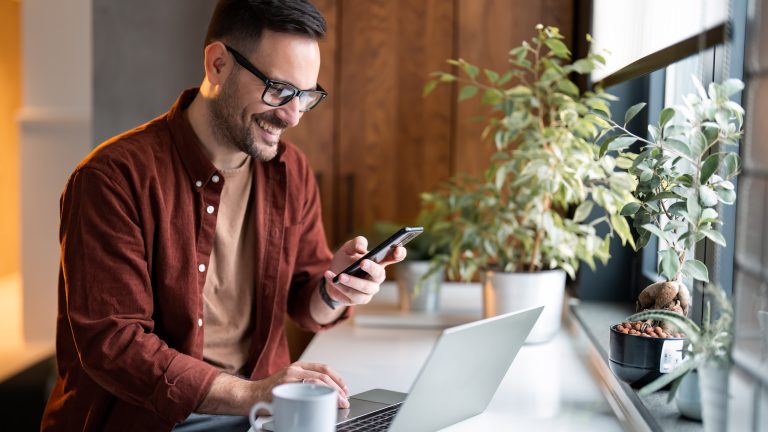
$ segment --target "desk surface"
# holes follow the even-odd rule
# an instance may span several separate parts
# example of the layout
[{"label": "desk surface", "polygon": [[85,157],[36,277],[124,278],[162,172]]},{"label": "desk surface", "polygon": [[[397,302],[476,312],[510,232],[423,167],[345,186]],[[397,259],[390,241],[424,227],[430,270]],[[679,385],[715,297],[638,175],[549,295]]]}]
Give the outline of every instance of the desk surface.
[{"label": "desk surface", "polygon": [[[451,432],[466,431],[504,430],[512,427],[519,430],[568,430],[621,431],[621,426],[583,360],[583,355],[564,328],[550,343],[524,346],[507,373],[487,410],[481,414],[444,429]],[[372,304],[358,309],[360,323],[349,322],[316,336],[302,356],[302,360],[322,362],[330,365],[343,376],[352,394],[375,388],[384,388],[407,393],[441,330],[432,328],[379,327],[372,325],[366,314],[378,315],[387,310],[396,313],[397,298],[395,286],[386,282]],[[442,292],[441,314],[448,322],[469,319],[474,314],[480,315],[480,289],[477,285],[446,284]],[[427,317],[424,322],[435,322]]]}]

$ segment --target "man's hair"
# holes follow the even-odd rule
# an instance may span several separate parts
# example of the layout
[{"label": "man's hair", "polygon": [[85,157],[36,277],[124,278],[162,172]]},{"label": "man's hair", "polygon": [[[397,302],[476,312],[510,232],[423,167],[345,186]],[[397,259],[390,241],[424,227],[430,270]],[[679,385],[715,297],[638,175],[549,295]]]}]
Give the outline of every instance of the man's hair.
[{"label": "man's hair", "polygon": [[306,0],[220,0],[217,4],[211,19],[205,39],[205,47],[215,41],[220,41],[238,46],[241,50],[246,43],[251,48],[258,42],[264,30],[307,36],[317,40],[324,36],[326,29],[326,24],[323,17],[313,4]]}]

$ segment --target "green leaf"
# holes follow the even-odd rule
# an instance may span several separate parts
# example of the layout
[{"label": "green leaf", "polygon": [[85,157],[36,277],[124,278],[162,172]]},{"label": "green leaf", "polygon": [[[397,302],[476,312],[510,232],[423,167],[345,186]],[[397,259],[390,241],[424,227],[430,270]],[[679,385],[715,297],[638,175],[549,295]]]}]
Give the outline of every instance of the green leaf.
[{"label": "green leaf", "polygon": [[724,156],[723,161],[723,165],[725,170],[724,174],[726,178],[730,178],[736,175],[739,171],[740,162],[737,154],[733,153],[729,153]]},{"label": "green leaf", "polygon": [[673,204],[666,210],[672,215],[675,216],[683,216],[683,214],[687,214],[687,206],[685,202],[677,202]]},{"label": "green leaf", "polygon": [[698,202],[698,200],[694,199],[688,199],[686,203],[687,207],[687,211],[689,218],[690,222],[698,226],[699,221],[701,217],[702,210]]},{"label": "green leaf", "polygon": [[655,225],[651,224],[643,224],[642,228],[650,232],[656,236],[660,239],[665,241],[669,244],[669,240],[666,233],[661,230],[660,228]]},{"label": "green leaf", "polygon": [[728,98],[742,90],[743,90],[744,86],[743,82],[737,79],[728,79],[720,85],[722,89],[724,97]]},{"label": "green leaf", "polygon": [[559,90],[568,95],[574,97],[578,97],[579,93],[579,89],[574,83],[567,79],[558,80],[556,85]]},{"label": "green leaf", "polygon": [[703,262],[693,259],[686,261],[683,265],[683,271],[688,273],[692,277],[695,279],[700,280],[705,282],[709,282],[708,274],[708,270],[706,266]]},{"label": "green leaf", "polygon": [[636,214],[639,209],[640,209],[641,205],[639,202],[629,202],[621,209],[620,214],[623,216],[632,216]]},{"label": "green leaf", "polygon": [[663,374],[659,377],[639,390],[638,395],[643,396],[647,396],[663,388],[670,383],[674,381],[679,380],[686,374],[697,367],[697,361],[692,357],[688,357],[674,368],[671,372]]},{"label": "green leaf", "polygon": [[485,75],[490,83],[494,84],[498,81],[499,77],[498,73],[492,70],[486,69],[484,69],[484,71]]},{"label": "green leaf", "polygon": [[680,264],[678,256],[676,252],[671,248],[662,250],[658,252],[661,257],[661,261],[660,265],[661,271],[660,273],[668,280],[675,280],[676,276],[680,269]]},{"label": "green leaf", "polygon": [[701,228],[699,231],[712,241],[717,244],[724,247],[726,246],[726,241],[723,235],[719,232],[715,230],[705,228]]},{"label": "green leaf", "polygon": [[467,85],[461,89],[458,99],[460,101],[468,99],[476,95],[478,91],[478,87],[471,85]]},{"label": "green leaf", "polygon": [[632,136],[622,136],[609,143],[608,148],[607,146],[607,151],[620,150],[624,150],[637,141],[637,138]]},{"label": "green leaf", "polygon": [[646,105],[646,103],[642,102],[644,103],[640,103],[636,104],[629,108],[625,114],[624,123],[625,128],[626,126]]},{"label": "green leaf", "polygon": [[592,210],[594,204],[593,201],[586,200],[580,204],[577,208],[574,214],[573,218],[573,222],[577,223],[581,223],[583,221],[588,217]]},{"label": "green leaf", "polygon": [[736,195],[735,191],[728,189],[716,189],[716,193],[721,202],[729,205],[735,203]]},{"label": "green leaf", "polygon": [[620,136],[616,135],[613,135],[608,137],[603,141],[603,142],[600,147],[599,156],[602,158],[608,150],[608,146],[615,140]]},{"label": "green leaf", "polygon": [[622,246],[628,242],[633,249],[635,248],[635,243],[631,233],[629,225],[626,220],[624,216],[619,215],[615,214],[611,214],[610,218],[612,227],[615,229],[622,241]]},{"label": "green leaf", "polygon": [[423,90],[423,96],[426,96],[433,91],[436,87],[438,83],[437,81],[433,80],[431,80],[426,83]]},{"label": "green leaf", "polygon": [[439,76],[439,81],[444,82],[452,82],[457,80],[458,78],[454,75],[447,73],[441,73]]},{"label": "green leaf", "polygon": [[648,128],[647,128],[651,138],[651,141],[655,142],[659,139],[660,133],[658,127],[654,125],[648,125]]},{"label": "green leaf", "polygon": [[532,91],[530,88],[523,85],[518,85],[509,89],[505,90],[505,94],[511,97],[523,97],[532,95]]},{"label": "green leaf", "polygon": [[513,71],[507,71],[500,77],[496,83],[496,85],[500,86],[506,83],[511,79],[513,75]]},{"label": "green leaf", "polygon": [[689,157],[692,155],[690,149],[686,143],[678,139],[674,138],[668,138],[663,141],[663,145],[664,145],[672,150],[677,153]]},{"label": "green leaf", "polygon": [[650,239],[651,235],[651,233],[647,231],[643,231],[640,235],[637,244],[637,250],[644,248],[647,244]]},{"label": "green leaf", "polygon": [[496,189],[500,191],[503,187],[506,179],[507,170],[506,165],[501,165],[496,172],[495,179],[495,183]]},{"label": "green leaf", "polygon": [[580,74],[586,74],[591,72],[595,69],[595,65],[591,61],[584,59],[580,59],[574,62],[572,66],[573,70]]},{"label": "green leaf", "polygon": [[699,199],[702,206],[707,207],[712,207],[716,205],[718,201],[718,197],[716,193],[712,189],[705,185],[699,186]]},{"label": "green leaf", "polygon": [[680,197],[676,193],[669,191],[664,191],[650,197],[645,200],[646,202],[650,202],[657,201],[665,199],[679,199]]},{"label": "green leaf", "polygon": [[464,62],[463,61],[462,66],[462,67],[467,74],[467,75],[473,79],[475,79],[477,76],[479,72],[479,68],[478,67],[468,63]]},{"label": "green leaf", "polygon": [[668,107],[662,110],[660,114],[659,125],[661,130],[663,130],[664,126],[675,116],[675,112],[674,108]]},{"label": "green leaf", "polygon": [[500,103],[503,99],[503,95],[496,89],[489,88],[484,91],[483,96],[481,102],[487,105],[496,105]]},{"label": "green leaf", "polygon": [[704,161],[702,165],[701,172],[701,176],[700,183],[705,184],[709,179],[713,173],[717,170],[720,160],[720,155],[717,153],[708,156]]},{"label": "green leaf", "polygon": [[690,140],[690,147],[691,151],[690,153],[693,158],[697,158],[701,156],[705,149],[707,145],[707,138],[701,131],[697,130],[693,132],[693,135]]},{"label": "green leaf", "polygon": [[547,39],[543,41],[556,56],[562,58],[566,58],[570,56],[570,52],[566,45],[562,41],[555,39]]}]

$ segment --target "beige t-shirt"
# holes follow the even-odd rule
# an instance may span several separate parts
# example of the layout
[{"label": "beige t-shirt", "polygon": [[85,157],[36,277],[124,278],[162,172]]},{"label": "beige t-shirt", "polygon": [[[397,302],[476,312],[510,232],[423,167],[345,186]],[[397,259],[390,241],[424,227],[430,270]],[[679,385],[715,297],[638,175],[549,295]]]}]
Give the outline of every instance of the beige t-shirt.
[{"label": "beige t-shirt", "polygon": [[241,167],[229,170],[220,170],[225,179],[217,215],[214,243],[203,292],[204,302],[204,340],[203,359],[229,373],[242,374],[242,369],[246,362],[251,337],[254,276],[254,229],[251,209],[252,205],[251,190],[253,178],[253,165],[249,156]]}]

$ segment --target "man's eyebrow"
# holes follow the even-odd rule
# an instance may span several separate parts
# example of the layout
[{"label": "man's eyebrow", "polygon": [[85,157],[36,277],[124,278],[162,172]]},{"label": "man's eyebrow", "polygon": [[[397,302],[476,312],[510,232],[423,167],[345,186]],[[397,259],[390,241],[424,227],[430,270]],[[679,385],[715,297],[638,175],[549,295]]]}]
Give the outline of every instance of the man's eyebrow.
[{"label": "man's eyebrow", "polygon": [[300,91],[316,91],[318,87],[318,83],[316,82],[314,86],[308,89],[303,89],[296,85],[290,81],[284,79],[278,78],[274,78],[268,77],[268,78],[273,80],[274,81],[278,81],[292,86]]}]

